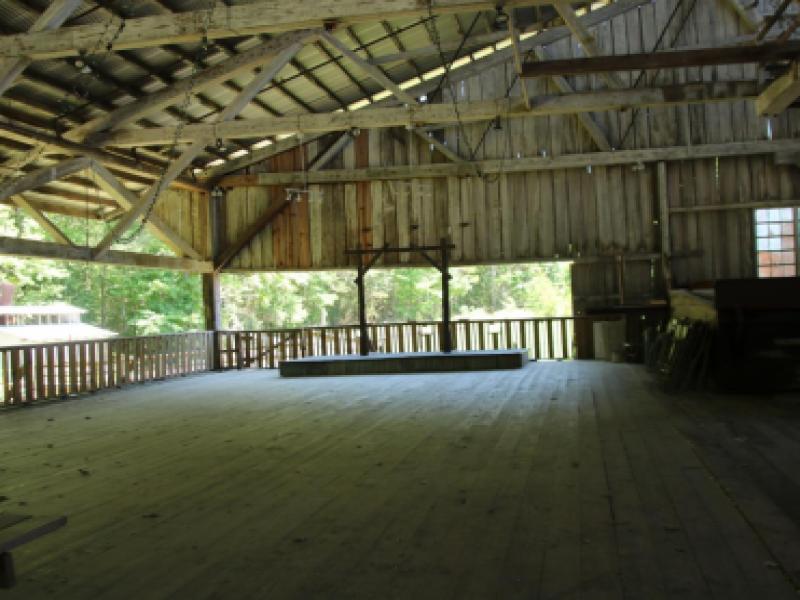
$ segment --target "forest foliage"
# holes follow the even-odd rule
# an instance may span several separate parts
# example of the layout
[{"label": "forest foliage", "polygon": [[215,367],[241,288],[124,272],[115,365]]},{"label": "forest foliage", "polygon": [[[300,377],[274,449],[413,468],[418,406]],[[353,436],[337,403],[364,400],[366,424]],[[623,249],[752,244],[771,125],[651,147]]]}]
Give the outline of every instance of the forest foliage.
[{"label": "forest foliage", "polygon": [[[40,304],[64,302],[87,309],[84,321],[128,336],[193,330],[203,328],[200,276],[172,271],[69,262],[1,257],[0,278],[17,286],[16,304]],[[355,270],[286,273],[223,274],[222,281],[223,328],[248,329],[357,323]],[[452,268],[451,303],[453,318],[475,318],[535,316],[562,316],[571,314],[570,274],[567,262]],[[441,314],[441,276],[434,268],[374,268],[367,276],[368,319],[373,322],[437,320]],[[81,220],[53,215],[52,220],[78,245],[93,245],[104,235],[110,225],[93,220]],[[38,226],[15,210],[0,210],[0,235],[44,239]],[[145,231],[124,246],[127,250],[157,254],[169,254],[162,244]]]}]

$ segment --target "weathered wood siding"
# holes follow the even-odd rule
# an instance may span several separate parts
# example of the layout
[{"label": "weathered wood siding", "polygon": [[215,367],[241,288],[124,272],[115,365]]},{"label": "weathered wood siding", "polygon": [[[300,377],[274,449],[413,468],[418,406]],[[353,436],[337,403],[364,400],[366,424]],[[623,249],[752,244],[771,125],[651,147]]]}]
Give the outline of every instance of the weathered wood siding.
[{"label": "weathered wood siding", "polygon": [[209,202],[207,194],[175,189],[171,189],[162,193],[154,208],[154,212],[179,235],[185,240],[206,259],[210,258],[211,252],[211,232],[209,218]]},{"label": "weathered wood siding", "polygon": [[[344,251],[359,246],[429,244],[446,235],[455,243],[454,264],[468,264],[575,258],[574,289],[584,304],[605,304],[663,295],[663,279],[657,254],[661,251],[655,164],[649,164],[440,179],[420,179],[312,186],[229,264],[233,270],[275,270],[341,268],[354,264]],[[752,103],[744,101],[663,109],[631,110],[592,115],[614,148],[629,149],[799,137],[800,122],[795,109],[769,121],[755,115]],[[722,2],[658,0],[604,23],[592,31],[603,53],[653,52],[656,39],[663,38],[659,49],[718,44],[751,33]],[[676,285],[754,275],[752,210],[672,214],[671,218],[672,269]],[[752,202],[800,198],[795,167],[776,166],[770,156],[672,162],[667,165],[669,207]],[[447,128],[436,135],[464,159],[501,159],[514,161],[517,157],[591,152],[598,149],[574,115],[523,119]],[[325,168],[420,164],[446,160],[423,141],[402,130],[366,130]],[[286,199],[285,187],[231,188],[222,203],[221,246],[232,243],[265,209]],[[511,62],[444,89],[444,99],[464,102],[520,94]],[[649,72],[637,85],[665,85],[689,82],[755,79],[758,73],[752,64]],[[304,169],[336,136],[309,145],[305,154],[291,152],[251,167],[251,172]],[[582,56],[582,50],[573,38],[546,47],[551,58]],[[528,80],[530,97],[560,92],[551,79]],[[569,77],[569,84],[578,92],[607,86],[603,78]],[[386,255],[383,264],[424,264],[418,256]],[[625,85],[636,85],[640,73],[620,73]],[[770,2],[760,2],[763,15],[772,11]],[[620,277],[619,256],[625,256],[624,277]],[[161,215],[176,225],[168,210]],[[204,237],[193,228],[192,239]]]}]

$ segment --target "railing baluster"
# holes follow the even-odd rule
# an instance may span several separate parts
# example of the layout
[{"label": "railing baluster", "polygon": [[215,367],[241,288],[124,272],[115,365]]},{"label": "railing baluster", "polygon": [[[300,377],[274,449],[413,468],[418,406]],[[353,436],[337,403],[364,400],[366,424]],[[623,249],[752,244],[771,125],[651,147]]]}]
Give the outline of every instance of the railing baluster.
[{"label": "railing baluster", "polygon": [[43,399],[48,397],[45,377],[46,379],[46,370],[45,347],[41,346],[36,348],[36,390],[35,394],[37,399]]},{"label": "railing baluster", "polygon": [[0,369],[2,369],[3,396],[2,400],[2,404],[11,404],[12,400],[12,381],[10,359],[10,355],[13,350],[0,350]]}]

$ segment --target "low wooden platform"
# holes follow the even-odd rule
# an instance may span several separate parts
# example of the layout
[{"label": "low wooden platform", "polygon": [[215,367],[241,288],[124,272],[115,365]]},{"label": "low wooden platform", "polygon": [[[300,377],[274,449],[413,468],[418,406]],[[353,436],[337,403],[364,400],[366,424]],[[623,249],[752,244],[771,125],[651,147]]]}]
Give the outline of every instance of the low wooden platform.
[{"label": "low wooden platform", "polygon": [[645,369],[621,363],[541,362],[517,370],[392,376],[284,379],[274,371],[245,370],[195,376],[0,414],[0,511],[70,515],[70,526],[18,549],[18,585],[0,592],[2,600],[165,599],[546,599],[796,600],[800,571],[800,398],[735,398],[706,395],[666,396],[656,391]]},{"label": "low wooden platform", "polygon": [[491,351],[465,351],[446,353],[438,352],[416,353],[394,353],[390,354],[376,353],[367,356],[353,355],[322,357],[313,357],[284,361],[278,365],[281,377],[297,377],[415,373],[500,370],[521,368],[529,362],[528,350],[493,350]]}]

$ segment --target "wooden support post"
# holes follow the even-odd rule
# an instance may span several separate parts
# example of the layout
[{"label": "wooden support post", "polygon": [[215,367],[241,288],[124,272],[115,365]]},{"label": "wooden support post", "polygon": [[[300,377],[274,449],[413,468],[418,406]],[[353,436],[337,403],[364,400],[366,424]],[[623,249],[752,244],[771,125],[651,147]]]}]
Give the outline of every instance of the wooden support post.
[{"label": "wooden support post", "polygon": [[657,194],[659,205],[659,223],[661,235],[661,250],[662,270],[664,278],[665,288],[667,292],[672,288],[672,278],[670,261],[671,251],[668,192],[667,173],[666,161],[657,163]]},{"label": "wooden support post", "polygon": [[0,555],[0,589],[7,589],[12,587],[15,585],[16,581],[13,558],[11,552],[2,552]]},{"label": "wooden support post", "polygon": [[220,356],[219,331],[221,327],[220,309],[221,305],[220,298],[220,275],[216,272],[206,273],[202,275],[202,288],[204,311],[204,321],[205,329],[213,333],[213,357],[212,370],[220,370]]},{"label": "wooden support post", "polygon": [[442,295],[442,319],[443,325],[441,335],[441,351],[449,354],[452,350],[452,344],[450,324],[451,319],[450,314],[449,280],[450,280],[449,267],[449,260],[450,244],[446,238],[442,238],[440,251],[441,259]]},{"label": "wooden support post", "polygon": [[358,274],[356,280],[356,284],[358,288],[359,318],[360,346],[360,355],[365,356],[369,354],[370,347],[367,324],[366,315],[365,277],[366,271],[363,262],[363,255],[359,255]]},{"label": "wooden support post", "polygon": [[[220,275],[218,270],[202,275],[202,289],[204,312],[204,324],[206,331],[212,332],[212,350],[213,360],[210,366],[213,371],[222,369],[221,360],[221,346],[220,341],[221,315]],[[210,249],[211,255],[215,260],[220,248],[221,241],[220,222],[221,199],[216,193],[208,194],[210,238]]]}]

